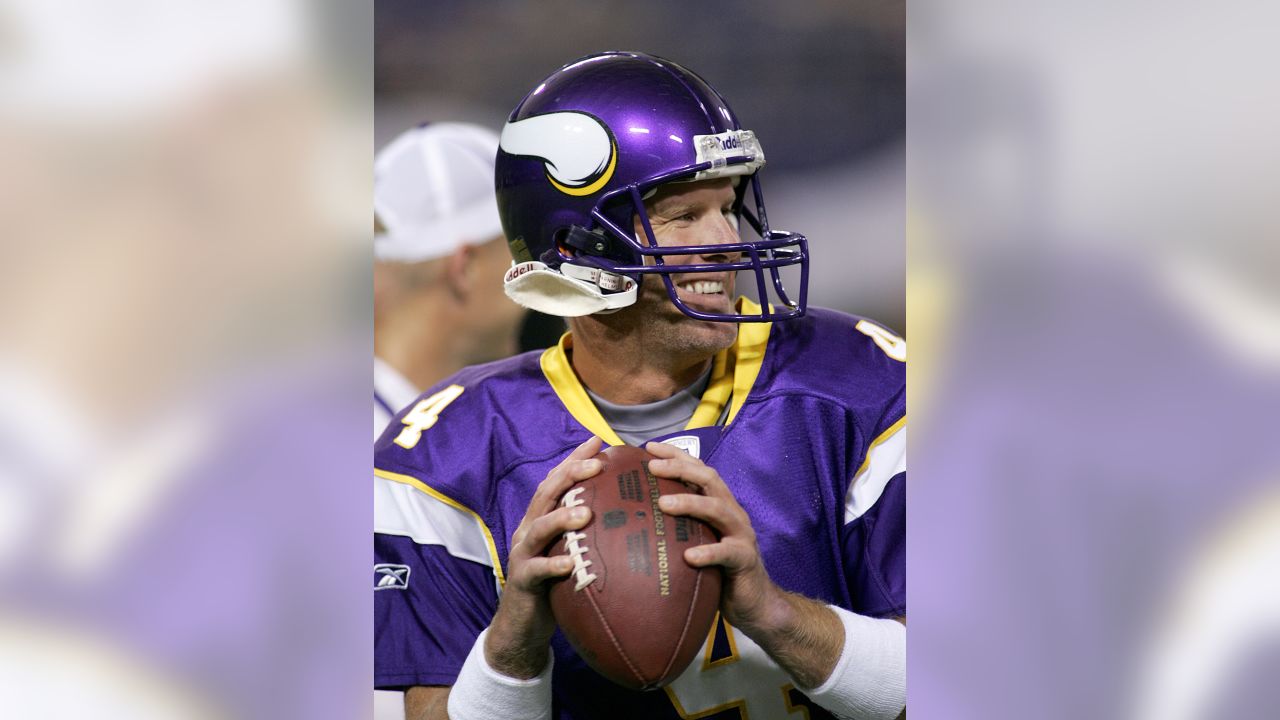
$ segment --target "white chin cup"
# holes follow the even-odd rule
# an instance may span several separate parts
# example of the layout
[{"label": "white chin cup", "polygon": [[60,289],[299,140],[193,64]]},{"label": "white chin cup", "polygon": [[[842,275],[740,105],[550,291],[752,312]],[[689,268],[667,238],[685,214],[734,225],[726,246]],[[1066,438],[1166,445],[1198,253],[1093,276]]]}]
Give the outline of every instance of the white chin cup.
[{"label": "white chin cup", "polygon": [[[566,263],[557,272],[538,260],[513,264],[504,277],[504,290],[507,296],[522,306],[546,314],[564,317],[578,317],[599,313],[609,313],[636,303],[638,284],[630,278],[605,271]],[[617,290],[606,294],[604,289]]]}]

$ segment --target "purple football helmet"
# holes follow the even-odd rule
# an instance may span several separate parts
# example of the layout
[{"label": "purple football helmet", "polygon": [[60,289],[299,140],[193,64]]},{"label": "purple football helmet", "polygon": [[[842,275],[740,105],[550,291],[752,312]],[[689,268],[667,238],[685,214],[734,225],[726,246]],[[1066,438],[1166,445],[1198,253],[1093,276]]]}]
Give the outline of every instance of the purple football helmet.
[{"label": "purple football helmet", "polygon": [[[513,111],[502,133],[496,164],[496,188],[500,217],[515,262],[504,278],[507,294],[519,304],[550,314],[571,317],[618,310],[634,303],[642,274],[658,274],[672,302],[685,314],[698,319],[733,322],[772,321],[796,318],[805,314],[808,276],[807,240],[799,234],[770,230],[757,174],[766,161],[754,133],[742,129],[724,99],[699,76],[665,59],[637,52],[609,52],[582,58],[559,69],[528,94]],[[643,201],[662,183],[736,177],[735,217],[745,220],[758,238],[731,244],[658,247]],[[760,314],[718,314],[692,308],[679,298],[670,274],[718,273],[752,270],[762,307]],[[672,255],[717,255],[739,258],[728,262],[669,265],[663,259]],[[800,266],[800,291],[794,302],[787,294],[780,278],[780,267]],[[636,216],[645,234],[639,239],[633,230]],[[770,286],[779,302],[771,307]]]}]

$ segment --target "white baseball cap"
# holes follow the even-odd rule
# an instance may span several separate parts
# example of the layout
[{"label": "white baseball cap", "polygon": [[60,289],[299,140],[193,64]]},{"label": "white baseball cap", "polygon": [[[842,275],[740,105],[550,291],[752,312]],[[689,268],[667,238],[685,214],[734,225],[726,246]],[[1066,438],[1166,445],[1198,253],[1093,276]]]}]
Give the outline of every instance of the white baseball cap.
[{"label": "white baseball cap", "polygon": [[6,55],[0,74],[0,115],[19,117],[74,119],[101,125],[104,116],[119,120],[184,106],[226,82],[263,75],[282,68],[294,68],[306,60],[307,49],[315,40],[307,30],[314,24],[313,11],[303,0],[230,0],[214,3],[191,0],[140,0],[88,3],[77,0],[8,0],[0,8]]},{"label": "white baseball cap", "polygon": [[375,233],[375,257],[380,261],[419,262],[448,255],[464,244],[480,244],[502,235],[494,188],[494,169],[499,140],[497,133],[476,124],[451,123],[426,123],[401,134],[376,154],[374,162],[374,210],[386,233]]}]

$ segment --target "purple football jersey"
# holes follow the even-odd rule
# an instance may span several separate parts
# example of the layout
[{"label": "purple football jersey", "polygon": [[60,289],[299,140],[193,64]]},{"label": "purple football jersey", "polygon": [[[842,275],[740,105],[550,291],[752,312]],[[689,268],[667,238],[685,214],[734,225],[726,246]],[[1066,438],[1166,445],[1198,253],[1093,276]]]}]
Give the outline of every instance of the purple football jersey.
[{"label": "purple football jersey", "polygon": [[[876,324],[836,312],[812,309],[807,317],[784,324],[741,324],[736,345],[717,356],[709,385],[687,430],[662,438],[701,458],[720,473],[751,519],[769,575],[781,588],[874,617],[905,616],[905,367],[901,340]],[[375,683],[381,688],[452,684],[478,634],[491,621],[503,583],[508,544],[537,485],[571,450],[595,433],[611,444],[621,444],[590,401],[568,363],[567,338],[557,347],[465,370],[424,393],[420,400],[399,414],[375,446]],[[792,681],[746,635],[717,619],[701,653],[681,676],[662,691],[636,692],[617,687],[590,670],[559,633],[554,640],[554,716],[563,720],[594,717],[641,718],[721,717],[784,718],[804,704],[813,718],[830,717],[793,687]]]}]

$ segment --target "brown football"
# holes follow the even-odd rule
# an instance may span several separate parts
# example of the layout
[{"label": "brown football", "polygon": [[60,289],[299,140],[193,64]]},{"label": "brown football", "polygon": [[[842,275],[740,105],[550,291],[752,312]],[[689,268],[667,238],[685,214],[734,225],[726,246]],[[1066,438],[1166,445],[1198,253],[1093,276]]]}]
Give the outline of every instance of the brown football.
[{"label": "brown football", "polygon": [[675,679],[687,667],[707,637],[719,604],[722,577],[718,567],[697,569],[686,564],[683,555],[685,548],[717,541],[711,529],[699,520],[662,514],[656,502],[661,495],[697,492],[681,481],[656,477],[648,473],[648,461],[654,457],[639,447],[614,446],[597,455],[605,464],[597,476],[574,485],[561,500],[562,506],[584,505],[592,510],[592,519],[581,531],[566,533],[548,552],[575,558],[574,573],[550,588],[550,604],[557,623],[580,656],[596,671],[619,685],[638,690],[656,689]]}]

